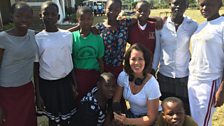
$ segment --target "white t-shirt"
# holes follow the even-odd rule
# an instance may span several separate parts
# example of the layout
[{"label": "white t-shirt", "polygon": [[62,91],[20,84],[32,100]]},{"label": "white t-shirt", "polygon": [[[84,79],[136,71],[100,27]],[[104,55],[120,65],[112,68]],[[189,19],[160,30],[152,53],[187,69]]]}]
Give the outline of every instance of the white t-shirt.
[{"label": "white t-shirt", "polygon": [[71,32],[64,30],[60,29],[56,32],[47,32],[44,30],[37,34],[36,35],[36,39],[38,47],[38,57],[36,61],[38,62],[39,60],[40,67],[39,72],[40,70],[40,77],[47,80],[55,80],[63,78],[69,74],[72,70],[73,68],[72,55],[71,57],[72,51],[72,45],[73,41],[72,34]]},{"label": "white t-shirt", "polygon": [[147,114],[147,100],[151,100],[159,98],[161,95],[158,82],[157,81],[153,76],[149,79],[141,90],[141,91],[136,94],[132,94],[129,83],[129,78],[128,74],[123,71],[119,74],[117,82],[119,86],[123,87],[123,96],[125,100],[129,101],[130,105],[130,109],[133,114],[138,115],[143,115]]},{"label": "white t-shirt", "polygon": [[223,71],[224,67],[224,17],[220,17],[211,21],[206,21],[201,24],[193,35],[191,39],[191,43],[192,57],[189,66],[190,76],[200,80],[214,80],[222,76]]},{"label": "white t-shirt", "polygon": [[193,33],[196,31],[197,27],[197,23],[188,17],[184,17],[183,21],[180,25],[176,31],[176,29],[174,23],[173,21],[172,23],[171,17],[168,17],[163,27],[159,33],[159,46],[156,46],[153,62],[153,68],[157,70],[158,64],[159,63],[160,64],[159,68],[159,72],[164,75],[171,78],[180,78],[187,77],[189,74],[188,67],[190,60],[190,53],[189,49],[190,39]]}]

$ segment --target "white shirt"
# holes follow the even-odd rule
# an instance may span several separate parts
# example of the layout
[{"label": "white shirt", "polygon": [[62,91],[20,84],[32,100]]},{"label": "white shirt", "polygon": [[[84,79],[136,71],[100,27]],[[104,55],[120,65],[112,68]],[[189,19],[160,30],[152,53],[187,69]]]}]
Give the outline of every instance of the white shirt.
[{"label": "white shirt", "polygon": [[36,39],[38,47],[38,57],[36,61],[38,62],[39,60],[40,67],[39,72],[40,70],[40,77],[47,80],[55,80],[63,78],[66,76],[72,71],[73,67],[72,56],[71,57],[72,51],[72,45],[73,41],[72,34],[71,32],[65,30],[59,29],[59,31],[55,32],[47,32],[44,30],[36,35]]},{"label": "white shirt", "polygon": [[214,80],[222,76],[223,71],[224,67],[224,17],[219,17],[219,18],[209,21],[204,22],[200,25],[199,26],[197,30],[193,35],[191,39],[192,54],[192,58],[189,67],[190,72],[190,76],[200,80]]},{"label": "white shirt", "polygon": [[159,46],[156,46],[153,62],[153,67],[156,71],[159,63],[160,63],[159,72],[163,75],[172,78],[182,78],[188,76],[189,72],[188,71],[188,67],[190,59],[190,53],[189,48],[190,38],[194,32],[197,28],[197,23],[191,19],[187,17],[184,17],[182,24],[181,23],[176,32],[174,22],[172,22],[170,17],[168,17],[167,20],[164,25],[159,34]]},{"label": "white shirt", "polygon": [[136,115],[143,115],[147,114],[147,109],[148,111],[147,104],[147,100],[151,100],[159,98],[161,95],[158,82],[157,81],[153,76],[149,79],[141,90],[141,91],[136,94],[133,94],[131,91],[129,83],[129,78],[128,74],[123,71],[119,74],[117,82],[119,85],[119,86],[123,87],[123,96],[125,100],[129,101],[130,105],[131,112],[135,114]]}]

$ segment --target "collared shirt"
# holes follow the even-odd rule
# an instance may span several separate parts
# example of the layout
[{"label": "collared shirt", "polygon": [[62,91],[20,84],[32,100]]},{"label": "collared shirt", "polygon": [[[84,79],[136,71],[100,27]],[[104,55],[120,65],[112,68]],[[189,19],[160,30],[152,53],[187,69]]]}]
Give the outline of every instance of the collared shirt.
[{"label": "collared shirt", "polygon": [[176,31],[176,29],[174,23],[175,22],[172,22],[170,17],[168,17],[167,20],[164,25],[159,34],[160,39],[159,40],[160,46],[156,46],[153,62],[153,68],[157,70],[158,64],[159,63],[160,63],[159,70],[159,72],[165,76],[173,78],[180,78],[188,76],[189,72],[188,71],[188,67],[190,59],[190,53],[189,48],[190,38],[197,28],[197,23],[191,19],[185,16],[183,21],[180,25]]}]

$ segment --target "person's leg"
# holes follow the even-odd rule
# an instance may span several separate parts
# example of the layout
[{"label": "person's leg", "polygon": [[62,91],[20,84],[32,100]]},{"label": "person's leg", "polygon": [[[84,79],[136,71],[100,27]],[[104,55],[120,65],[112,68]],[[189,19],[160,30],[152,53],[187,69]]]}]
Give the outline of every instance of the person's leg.
[{"label": "person's leg", "polygon": [[191,115],[193,119],[197,122],[199,126],[211,126],[211,124],[212,116],[215,110],[214,106],[214,102],[216,85],[218,83],[220,83],[220,79],[213,81],[201,81],[194,79],[193,80],[190,76],[188,82],[188,92],[190,105]]},{"label": "person's leg", "polygon": [[160,100],[163,100],[168,97],[175,97],[175,88],[174,81],[176,81],[172,78],[167,77],[163,75],[160,73],[158,73],[157,76],[158,79],[157,79],[159,83],[160,89],[162,96],[161,95]]},{"label": "person's leg", "polygon": [[188,95],[188,90],[187,85],[188,81],[188,77],[182,77],[184,78],[179,78],[175,79],[175,93],[176,97],[180,98],[183,102],[184,104],[184,108],[187,115],[190,115],[190,109]]}]

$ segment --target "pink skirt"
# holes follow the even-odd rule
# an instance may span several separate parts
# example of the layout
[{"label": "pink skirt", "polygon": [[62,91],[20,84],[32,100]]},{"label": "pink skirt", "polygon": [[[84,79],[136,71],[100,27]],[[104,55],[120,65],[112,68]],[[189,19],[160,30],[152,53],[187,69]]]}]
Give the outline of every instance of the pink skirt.
[{"label": "pink skirt", "polygon": [[34,90],[32,82],[31,82],[19,87],[0,87],[0,105],[5,113],[6,117],[6,121],[4,124],[4,126],[37,126],[37,121],[35,108],[34,97]]}]

